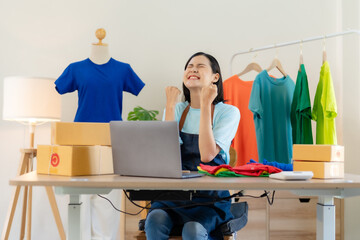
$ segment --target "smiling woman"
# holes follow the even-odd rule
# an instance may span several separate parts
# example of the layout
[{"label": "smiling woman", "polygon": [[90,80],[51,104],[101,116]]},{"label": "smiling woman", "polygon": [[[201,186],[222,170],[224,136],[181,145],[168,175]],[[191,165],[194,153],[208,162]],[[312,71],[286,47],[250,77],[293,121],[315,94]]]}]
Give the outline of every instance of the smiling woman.
[{"label": "smiling woman", "polygon": [[212,103],[215,104],[224,101],[223,94],[223,82],[220,67],[216,59],[212,56],[208,54],[202,52],[198,52],[193,55],[188,61],[185,65],[184,79],[183,84],[183,90],[185,98],[185,101],[191,102],[190,90],[188,89],[192,87],[191,78],[192,75],[194,80],[207,81],[203,79],[210,79],[213,77],[212,83],[217,86],[217,95]]},{"label": "smiling woman", "polygon": [[[181,143],[182,170],[196,171],[200,163],[215,166],[229,163],[229,149],[231,142],[235,135],[240,118],[239,112],[237,108],[223,103],[223,95],[221,71],[217,60],[209,54],[199,52],[190,57],[186,64],[183,79],[183,88],[186,102],[176,103],[181,90],[174,87],[166,87],[166,102],[165,120],[176,120],[179,124]],[[145,228],[147,239],[167,239],[173,227],[182,228],[182,239],[223,239],[222,233],[219,226],[233,218],[230,209],[231,202],[228,200],[200,206],[201,203],[210,202],[217,197],[229,197],[229,191],[200,191],[201,197],[193,197],[192,202],[200,205],[188,209],[180,207],[191,203],[180,201],[175,202],[167,201],[152,202],[152,208],[147,217]],[[164,208],[172,208],[167,210],[159,209]]]}]

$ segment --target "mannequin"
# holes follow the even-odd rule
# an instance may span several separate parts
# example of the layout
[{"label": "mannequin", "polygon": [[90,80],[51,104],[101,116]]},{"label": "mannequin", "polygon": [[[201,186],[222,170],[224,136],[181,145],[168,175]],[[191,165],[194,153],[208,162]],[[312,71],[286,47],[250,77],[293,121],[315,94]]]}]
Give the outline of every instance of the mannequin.
[{"label": "mannequin", "polygon": [[[128,63],[124,63],[116,60],[110,57],[108,45],[102,42],[105,37],[106,33],[104,29],[98,29],[95,35],[100,41],[91,45],[91,50],[89,58],[69,64],[69,65],[55,82],[55,88],[61,94],[78,91],[78,108],[73,122],[102,122],[104,123],[116,120],[121,122],[123,92],[127,92],[137,96],[145,85]],[[111,205],[96,195],[82,195],[83,207],[82,216],[83,222],[82,231],[83,235],[82,239],[100,240],[109,240],[124,239],[124,233],[119,231],[119,222],[124,223],[124,214],[120,214],[113,209]],[[106,196],[117,206],[121,206],[123,210],[125,202],[121,200],[121,194],[120,190],[113,190]]]},{"label": "mannequin", "polygon": [[93,43],[91,47],[91,51],[89,59],[94,63],[100,65],[107,63],[110,59],[109,49],[108,44],[104,43],[102,43],[102,39],[104,39],[106,35],[106,31],[102,28],[101,28],[97,30],[95,34],[99,41],[98,43]]},{"label": "mannequin", "polygon": [[[91,220],[90,224],[85,221],[85,228],[89,232],[85,233],[84,239],[116,239],[120,238],[117,226],[119,226],[120,217],[119,213],[114,210],[101,199],[96,195],[88,195],[83,197],[84,201],[89,203],[87,209],[84,211],[90,211],[86,213],[85,219]],[[111,57],[110,57],[108,44],[102,42],[106,35],[106,31],[102,28],[101,28],[96,31],[95,35],[100,41],[97,43],[93,43],[91,47],[91,51],[89,57],[90,61],[98,65],[102,65],[108,63]],[[121,203],[121,195],[119,191],[115,190],[110,192],[106,197],[110,198],[118,207]],[[84,206],[85,208],[86,204],[85,202]],[[121,220],[124,222],[124,219]]]},{"label": "mannequin", "polygon": [[109,48],[108,46],[100,45],[94,45],[94,43],[91,47],[91,50],[89,59],[94,63],[99,65],[106,64],[110,59]]}]

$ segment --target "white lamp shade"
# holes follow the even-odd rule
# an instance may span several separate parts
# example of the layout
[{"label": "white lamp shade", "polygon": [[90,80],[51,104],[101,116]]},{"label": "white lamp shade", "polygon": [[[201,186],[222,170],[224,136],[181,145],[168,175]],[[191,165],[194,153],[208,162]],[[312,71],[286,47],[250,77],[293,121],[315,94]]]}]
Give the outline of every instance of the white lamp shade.
[{"label": "white lamp shade", "polygon": [[4,120],[10,120],[28,122],[34,122],[59,121],[61,117],[61,96],[56,92],[54,83],[55,79],[32,77],[6,77],[4,80],[4,86],[3,117]]}]

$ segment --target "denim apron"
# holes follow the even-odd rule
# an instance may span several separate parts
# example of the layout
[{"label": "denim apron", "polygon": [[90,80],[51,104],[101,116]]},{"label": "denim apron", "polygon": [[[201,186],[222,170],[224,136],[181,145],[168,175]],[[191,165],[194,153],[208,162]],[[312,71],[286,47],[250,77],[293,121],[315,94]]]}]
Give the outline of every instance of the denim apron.
[{"label": "denim apron", "polygon": [[[233,216],[230,211],[231,200],[226,200],[224,201],[218,202],[201,206],[196,206],[180,208],[170,209],[165,210],[171,218],[175,226],[182,226],[185,222],[194,221],[201,223],[208,232],[209,234],[209,239],[223,239],[221,231],[219,227],[233,218]],[[179,124],[180,136],[183,142],[181,149],[182,169],[184,170],[197,171],[197,167],[201,163],[198,143],[199,139],[199,135],[195,134],[190,134],[181,132],[182,127],[190,106],[188,105],[183,113]],[[196,194],[192,201],[157,201],[152,203],[152,208],[173,207],[197,203],[211,202],[218,198],[229,197],[229,191],[208,191],[202,190],[196,192]],[[208,163],[203,163],[203,164],[215,166],[225,164],[225,162],[219,153],[213,160]],[[212,120],[213,118],[214,107],[212,107]]]}]

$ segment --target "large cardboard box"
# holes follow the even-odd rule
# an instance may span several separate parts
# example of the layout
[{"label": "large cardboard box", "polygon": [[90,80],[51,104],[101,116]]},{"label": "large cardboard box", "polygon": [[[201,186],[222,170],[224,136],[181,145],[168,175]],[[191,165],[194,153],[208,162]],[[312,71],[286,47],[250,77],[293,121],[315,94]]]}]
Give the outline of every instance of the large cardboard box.
[{"label": "large cardboard box", "polygon": [[109,146],[111,145],[110,128],[109,123],[96,123],[74,122],[54,122],[51,126],[51,144],[54,145],[102,145]]},{"label": "large cardboard box", "polygon": [[61,146],[43,145],[39,145],[37,151],[37,173],[42,174],[73,176],[89,175],[108,174],[113,174],[113,168],[112,149],[108,146]]},{"label": "large cardboard box", "polygon": [[293,167],[294,171],[312,171],[314,175],[313,178],[327,179],[336,178],[344,178],[344,163],[342,162],[320,162],[298,161],[294,161],[293,163]]},{"label": "large cardboard box", "polygon": [[343,162],[344,160],[344,146],[336,145],[318,145],[298,144],[294,144],[293,147],[293,160],[309,161],[313,161],[336,162]]}]

